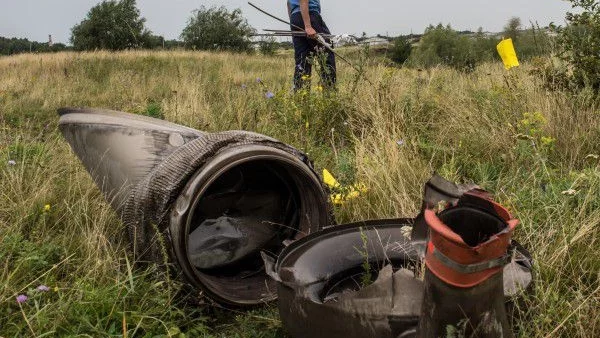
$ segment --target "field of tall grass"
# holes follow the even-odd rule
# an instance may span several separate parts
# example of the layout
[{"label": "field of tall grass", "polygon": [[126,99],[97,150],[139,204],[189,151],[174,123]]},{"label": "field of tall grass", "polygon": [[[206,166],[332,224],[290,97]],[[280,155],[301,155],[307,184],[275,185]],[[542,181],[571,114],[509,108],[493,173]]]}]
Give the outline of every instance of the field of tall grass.
[{"label": "field of tall grass", "polygon": [[515,237],[532,251],[535,261],[535,289],[515,314],[519,337],[600,337],[600,101],[591,93],[570,94],[543,89],[543,80],[530,75],[534,67],[526,64],[507,73],[500,64],[486,64],[467,74],[443,67],[424,70],[390,68],[373,60],[364,66],[371,84],[357,76],[349,66],[341,65],[337,92],[322,91],[315,76],[311,90],[290,93],[293,62],[290,56],[269,57],[191,52],[98,52],[27,55],[0,58],[0,283],[0,336],[177,337],[286,337],[274,304],[247,311],[235,311],[192,302],[177,282],[158,278],[154,267],[137,268],[129,255],[122,225],[58,131],[56,109],[63,106],[102,107],[152,116],[208,131],[239,129],[255,131],[280,139],[308,153],[318,169],[328,168],[343,184],[363,183],[368,190],[357,198],[335,208],[338,222],[415,215],[419,209],[422,183],[435,171],[457,182],[474,182],[489,190],[521,220]]}]

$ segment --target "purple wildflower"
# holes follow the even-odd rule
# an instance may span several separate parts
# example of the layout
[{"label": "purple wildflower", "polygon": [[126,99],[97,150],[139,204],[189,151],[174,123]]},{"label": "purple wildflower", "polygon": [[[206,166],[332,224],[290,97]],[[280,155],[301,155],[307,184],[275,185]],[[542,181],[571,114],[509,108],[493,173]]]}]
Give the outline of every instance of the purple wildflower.
[{"label": "purple wildflower", "polygon": [[9,163],[7,164],[12,166],[16,165],[16,161],[12,160],[10,160],[7,162]]},{"label": "purple wildflower", "polygon": [[403,146],[405,144],[404,140],[399,140],[396,142],[398,146]]},{"label": "purple wildflower", "polygon": [[35,289],[39,290],[37,291],[46,292],[50,290],[50,288],[48,286],[44,285],[40,285]]},{"label": "purple wildflower", "polygon": [[242,89],[246,89],[247,87],[247,85],[246,84],[242,84],[241,87]]},{"label": "purple wildflower", "polygon": [[261,78],[257,78],[256,81],[257,83],[261,83],[262,81],[262,79]]},{"label": "purple wildflower", "polygon": [[21,294],[16,297],[16,300],[18,304],[21,304],[27,301],[28,299],[29,298],[25,295]]},{"label": "purple wildflower", "polygon": [[268,91],[265,95],[266,98],[271,99],[275,97],[275,94],[270,91]]}]

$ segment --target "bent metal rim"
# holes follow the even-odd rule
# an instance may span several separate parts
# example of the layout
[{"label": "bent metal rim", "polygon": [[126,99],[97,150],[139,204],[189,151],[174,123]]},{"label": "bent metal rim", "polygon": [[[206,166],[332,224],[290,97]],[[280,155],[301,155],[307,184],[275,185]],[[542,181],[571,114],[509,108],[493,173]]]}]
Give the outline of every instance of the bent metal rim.
[{"label": "bent metal rim", "polygon": [[[275,148],[258,145],[240,147],[234,147],[224,151],[198,170],[188,182],[173,207],[169,229],[174,253],[183,273],[188,281],[205,292],[211,298],[221,303],[234,306],[242,306],[255,305],[275,300],[277,298],[275,282],[264,273],[242,279],[235,277],[217,277],[200,270],[193,266],[187,252],[189,237],[189,232],[196,208],[209,187],[226,172],[243,164],[259,161],[267,161],[285,168],[292,178],[292,182],[286,182],[294,188],[299,204],[299,212],[301,216],[297,224],[288,225],[297,228],[296,232],[291,240],[295,240],[318,231],[325,225],[329,223],[329,213],[327,199],[318,176],[308,165],[297,158],[286,152]],[[242,285],[245,290],[241,293]]]}]

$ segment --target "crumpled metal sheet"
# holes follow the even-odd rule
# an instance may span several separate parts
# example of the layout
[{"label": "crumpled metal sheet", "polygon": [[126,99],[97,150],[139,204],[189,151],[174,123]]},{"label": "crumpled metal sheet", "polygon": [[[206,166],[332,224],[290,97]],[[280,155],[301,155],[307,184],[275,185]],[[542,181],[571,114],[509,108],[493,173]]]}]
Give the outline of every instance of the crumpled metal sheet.
[{"label": "crumpled metal sheet", "polygon": [[425,209],[435,207],[438,203],[451,204],[455,204],[464,193],[478,187],[472,184],[459,184],[449,181],[438,175],[434,174],[424,186],[423,194],[422,211],[417,217],[414,225],[412,229],[411,238],[412,242],[420,257],[424,257],[426,245],[429,237],[428,232],[428,227],[425,221],[423,212]]},{"label": "crumpled metal sheet", "polygon": [[[266,271],[278,281],[278,303],[280,315],[285,327],[295,337],[395,337],[392,332],[403,332],[416,326],[420,310],[420,298],[406,299],[405,295],[419,291],[423,287],[414,280],[407,282],[410,273],[400,268],[413,265],[417,256],[409,240],[402,232],[410,231],[411,219],[399,220],[383,220],[363,222],[329,228],[290,244],[275,261],[266,257]],[[362,289],[361,281],[364,271],[365,254],[367,250],[374,283]]]},{"label": "crumpled metal sheet", "polygon": [[[420,273],[422,260],[409,237],[413,219],[369,221],[329,228],[293,243],[284,250],[276,261],[264,255],[267,270],[278,283],[278,303],[280,315],[285,327],[293,337],[394,337],[414,335],[418,324],[423,293],[422,281],[413,277],[414,272]],[[517,244],[515,257],[504,269],[504,292],[507,306],[531,286],[531,256]],[[363,287],[361,280],[365,272],[364,263],[367,256],[371,267],[371,273],[378,276],[373,284]]]}]

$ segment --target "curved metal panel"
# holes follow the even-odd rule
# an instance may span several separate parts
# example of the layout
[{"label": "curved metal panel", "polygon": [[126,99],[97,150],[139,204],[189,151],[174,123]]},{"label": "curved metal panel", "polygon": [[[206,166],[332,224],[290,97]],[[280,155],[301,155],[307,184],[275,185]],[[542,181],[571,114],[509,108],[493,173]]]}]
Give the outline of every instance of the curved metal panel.
[{"label": "curved metal panel", "polygon": [[117,211],[121,211],[125,200],[131,189],[145,176],[177,148],[194,139],[204,135],[200,131],[153,118],[103,109],[71,108],[64,108],[59,110],[59,128],[75,153],[80,159],[108,200]]}]

